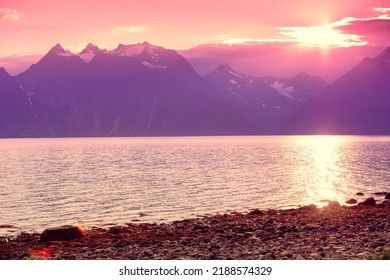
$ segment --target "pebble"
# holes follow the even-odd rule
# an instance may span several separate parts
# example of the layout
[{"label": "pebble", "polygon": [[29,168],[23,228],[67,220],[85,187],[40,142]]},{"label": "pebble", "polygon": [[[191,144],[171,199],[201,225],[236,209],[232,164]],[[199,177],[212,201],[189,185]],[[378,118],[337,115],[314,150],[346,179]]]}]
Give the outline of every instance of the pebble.
[{"label": "pebble", "polygon": [[39,234],[22,234],[14,238],[0,238],[0,259],[28,259],[30,250],[42,248],[42,244],[55,246],[55,250],[49,259],[128,259],[132,260],[139,259],[167,260],[172,259],[223,259],[267,259],[373,259],[384,251],[390,244],[390,200],[369,207],[353,206],[347,207],[343,206],[331,208],[302,207],[297,209],[264,211],[259,212],[235,213],[195,218],[163,224],[134,224],[130,223],[126,226],[114,226],[109,229],[91,228],[83,238],[63,241],[53,241],[49,244],[41,242]]}]

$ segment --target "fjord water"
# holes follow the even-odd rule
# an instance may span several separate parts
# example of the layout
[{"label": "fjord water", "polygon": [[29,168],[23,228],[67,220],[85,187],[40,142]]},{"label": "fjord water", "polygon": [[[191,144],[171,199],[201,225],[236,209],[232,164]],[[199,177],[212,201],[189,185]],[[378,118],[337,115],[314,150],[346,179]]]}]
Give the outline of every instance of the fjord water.
[{"label": "fjord water", "polygon": [[135,222],[167,222],[201,215],[253,209],[290,208],[313,203],[321,205],[320,200],[327,199],[337,200],[342,203],[360,191],[371,197],[373,192],[390,191],[390,137],[326,136],[315,136],[233,137],[122,138],[38,139],[0,139],[0,163],[1,169],[0,192],[0,235],[17,233],[21,231],[39,231],[45,228],[67,224],[82,224],[86,226],[105,226]]}]

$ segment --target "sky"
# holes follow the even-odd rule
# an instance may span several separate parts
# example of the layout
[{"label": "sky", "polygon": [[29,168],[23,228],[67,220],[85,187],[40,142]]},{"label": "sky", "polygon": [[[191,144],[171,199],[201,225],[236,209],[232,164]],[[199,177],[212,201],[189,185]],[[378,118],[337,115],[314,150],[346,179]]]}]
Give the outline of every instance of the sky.
[{"label": "sky", "polygon": [[[252,62],[263,59],[264,49],[281,50],[288,53],[286,64],[292,62],[298,57],[308,61],[313,58],[313,52],[321,59],[328,56],[329,61],[334,60],[332,56],[333,51],[348,54],[348,61],[354,62],[366,55],[375,55],[380,50],[390,45],[390,0],[266,0],[248,0],[232,1],[210,0],[206,1],[196,0],[135,1],[129,0],[92,1],[88,0],[47,1],[43,0],[0,0],[0,32],[1,36],[0,55],[0,65],[15,72],[24,65],[32,63],[57,43],[74,52],[81,51],[89,41],[102,48],[113,49],[120,43],[131,44],[145,41],[168,48],[181,50],[199,64],[198,68],[208,70],[213,65],[205,66],[201,64],[202,58],[215,53],[218,49],[222,50],[220,56],[243,71],[256,73],[260,71],[244,62],[242,57],[236,53],[249,48]],[[328,75],[344,69],[330,67],[315,74]],[[303,54],[308,53],[307,60]],[[225,55],[227,48],[229,55]]]}]

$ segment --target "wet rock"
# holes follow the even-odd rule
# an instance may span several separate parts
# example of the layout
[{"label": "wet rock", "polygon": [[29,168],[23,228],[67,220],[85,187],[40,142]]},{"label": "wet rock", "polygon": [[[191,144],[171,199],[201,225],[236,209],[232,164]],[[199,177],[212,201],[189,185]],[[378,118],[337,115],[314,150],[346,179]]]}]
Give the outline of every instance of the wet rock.
[{"label": "wet rock", "polygon": [[312,211],[316,211],[317,209],[316,205],[312,204],[309,205],[300,207],[300,208],[297,209],[303,211],[308,211],[308,212]]},{"label": "wet rock", "polygon": [[346,204],[356,204],[357,202],[357,200],[355,199],[350,199],[346,201]]},{"label": "wet rock", "polygon": [[258,209],[255,209],[251,211],[247,214],[250,215],[255,215],[253,216],[263,215],[264,213],[264,212]]},{"label": "wet rock", "polygon": [[385,199],[390,199],[390,193],[386,193],[388,194],[385,196]]},{"label": "wet rock", "polygon": [[51,228],[44,230],[40,237],[40,240],[44,242],[51,241],[59,241],[70,240],[80,238],[83,236],[82,231],[78,228],[80,227],[72,226],[63,226],[61,227]]},{"label": "wet rock", "polygon": [[356,195],[361,196],[363,196],[365,194],[361,192],[357,192]]},{"label": "wet rock", "polygon": [[362,202],[357,205],[370,206],[375,206],[376,204],[376,202],[374,198],[372,197],[370,197],[368,198]]},{"label": "wet rock", "polygon": [[372,194],[380,196],[384,195],[387,195],[387,192],[376,192]]},{"label": "wet rock", "polygon": [[117,226],[110,228],[108,231],[108,233],[113,234],[118,234],[123,233],[124,229],[122,228],[124,227]]},{"label": "wet rock", "polygon": [[333,208],[340,207],[340,203],[337,201],[329,201],[326,207],[331,208]]}]

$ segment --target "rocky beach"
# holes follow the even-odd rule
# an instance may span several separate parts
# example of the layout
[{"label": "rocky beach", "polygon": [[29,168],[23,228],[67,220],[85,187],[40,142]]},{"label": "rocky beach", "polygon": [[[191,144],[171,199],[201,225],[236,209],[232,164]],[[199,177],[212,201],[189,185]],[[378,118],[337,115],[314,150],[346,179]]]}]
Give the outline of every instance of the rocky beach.
[{"label": "rocky beach", "polygon": [[232,259],[264,259],[268,260],[303,259],[334,259],[338,260],[361,259],[385,259],[389,257],[390,241],[390,201],[386,200],[376,205],[341,206],[336,202],[329,202],[328,206],[321,208],[311,205],[289,210],[252,210],[246,213],[232,213],[201,217],[168,223],[145,223],[139,224],[131,223],[124,226],[116,226],[109,228],[100,228],[94,227],[87,229],[76,227],[76,235],[62,238],[38,233],[23,233],[15,237],[0,237],[0,259],[7,260],[24,259],[68,259],[72,260],[91,259],[129,259],[133,260],[144,259],[166,260],[171,259],[198,259],[202,260],[217,259],[225,260]]}]

